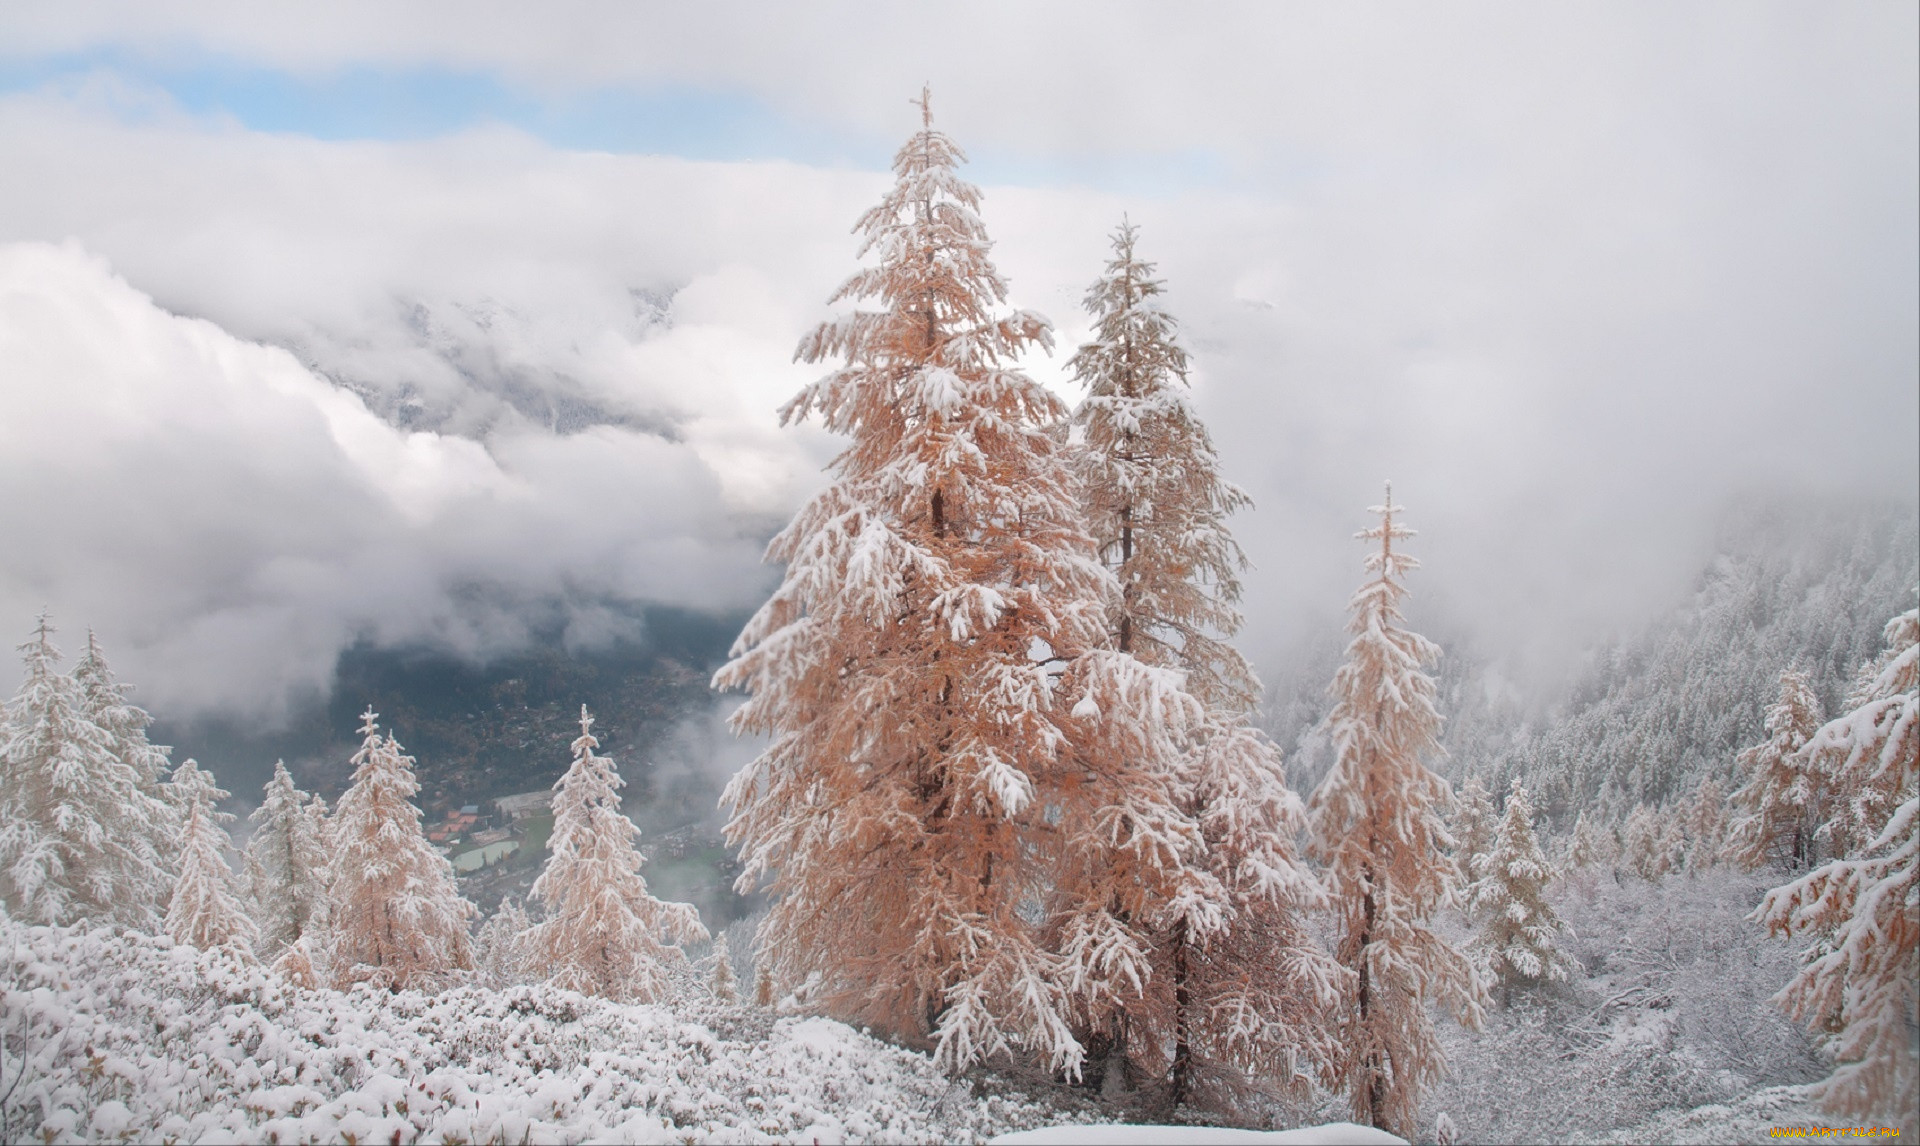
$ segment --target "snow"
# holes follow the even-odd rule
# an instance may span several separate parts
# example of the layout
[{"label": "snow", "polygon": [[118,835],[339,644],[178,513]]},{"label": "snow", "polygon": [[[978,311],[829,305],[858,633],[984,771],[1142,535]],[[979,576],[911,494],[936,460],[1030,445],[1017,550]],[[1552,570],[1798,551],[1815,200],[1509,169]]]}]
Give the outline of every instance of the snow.
[{"label": "snow", "polygon": [[928,1057],[880,1042],[843,1024],[820,1018],[776,1018],[762,1010],[683,1001],[677,1006],[626,1005],[541,986],[495,991],[464,985],[433,996],[412,990],[296,990],[261,967],[136,932],[29,926],[0,917],[0,1027],[9,1075],[23,1076],[0,1117],[0,1140],[323,1142],[343,1141],[718,1142],[970,1141],[1072,1115],[999,1083],[977,1099],[964,1082],[937,1073]]},{"label": "snow", "polygon": [[1175,1146],[1226,1146],[1230,1144],[1264,1144],[1268,1146],[1403,1146],[1406,1140],[1375,1128],[1345,1122],[1279,1131],[1259,1131],[1216,1127],[1122,1124],[1056,1126],[1005,1134],[989,1140],[992,1146]]}]

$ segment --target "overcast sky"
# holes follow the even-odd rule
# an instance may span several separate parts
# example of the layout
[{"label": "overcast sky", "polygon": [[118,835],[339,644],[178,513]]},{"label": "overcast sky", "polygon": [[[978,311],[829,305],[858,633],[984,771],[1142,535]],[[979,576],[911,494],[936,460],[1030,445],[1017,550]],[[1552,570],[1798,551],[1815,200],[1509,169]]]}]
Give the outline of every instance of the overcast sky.
[{"label": "overcast sky", "polygon": [[1235,525],[1252,558],[1243,648],[1271,671],[1334,619],[1361,573],[1354,532],[1388,476],[1420,536],[1415,619],[1538,672],[1596,637],[1641,623],[1686,587],[1730,498],[1785,495],[1915,501],[1920,458],[1919,7],[1860,4],[1338,5],[928,5],[40,4],[0,8],[0,624],[23,636],[46,606],[74,648],[90,623],[148,704],[167,713],[276,713],[301,690],[325,686],[337,649],[357,638],[497,652],[559,609],[580,643],[626,631],[616,601],[750,608],[768,588],[760,541],[814,487],[835,443],[814,429],[779,429],[773,409],[811,376],[790,353],[854,263],[853,219],[882,193],[890,153],[918,124],[907,99],[931,82],[937,121],[968,151],[1013,300],[1054,320],[1061,349],[1027,365],[1052,385],[1088,325],[1079,303],[1123,211],[1140,224],[1196,358],[1195,394],[1229,470],[1259,505]]}]

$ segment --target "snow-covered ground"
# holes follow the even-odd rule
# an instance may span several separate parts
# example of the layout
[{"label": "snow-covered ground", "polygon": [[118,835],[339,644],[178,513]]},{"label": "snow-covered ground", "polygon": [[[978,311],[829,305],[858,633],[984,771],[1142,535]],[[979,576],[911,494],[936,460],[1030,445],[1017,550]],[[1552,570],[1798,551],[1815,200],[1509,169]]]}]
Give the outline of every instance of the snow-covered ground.
[{"label": "snow-covered ground", "polygon": [[6,987],[0,1006],[5,1103],[0,1141],[95,1142],[714,1142],[967,1141],[1074,1117],[1051,1103],[1016,1091],[976,1094],[967,1081],[942,1077],[926,1059],[825,1019],[775,1016],[745,1008],[625,1006],[546,988],[461,988],[438,994],[294,990],[260,968],[144,935],[0,924],[0,962]]}]

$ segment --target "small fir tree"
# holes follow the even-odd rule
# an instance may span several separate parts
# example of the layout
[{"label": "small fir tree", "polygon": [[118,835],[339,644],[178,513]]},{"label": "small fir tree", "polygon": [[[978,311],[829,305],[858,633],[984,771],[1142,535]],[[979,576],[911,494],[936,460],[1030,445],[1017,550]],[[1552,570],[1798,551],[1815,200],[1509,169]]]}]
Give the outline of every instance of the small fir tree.
[{"label": "small fir tree", "polygon": [[1621,859],[1630,873],[1649,881],[1658,881],[1668,870],[1666,845],[1661,817],[1643,804],[1637,804],[1628,818],[1622,832]]},{"label": "small fir tree", "polygon": [[650,895],[640,869],[644,859],[635,845],[640,831],[620,810],[619,788],[624,785],[611,759],[593,754],[599,742],[590,732],[593,720],[583,704],[580,717],[581,734],[572,744],[573,764],[555,787],[554,826],[549,842],[550,858],[530,894],[545,906],[545,919],[526,932],[526,958],[557,986],[624,1002],[654,1002],[666,997],[665,963],[685,958],[673,943],[706,939],[707,935],[692,904],[662,902]]},{"label": "small fir tree", "polygon": [[1725,790],[1716,779],[1709,777],[1698,786],[1687,808],[1686,822],[1687,838],[1686,866],[1689,873],[1697,873],[1712,867],[1725,850],[1728,825]]},{"label": "small fir tree", "polygon": [[75,665],[72,674],[81,691],[86,717],[107,734],[109,754],[133,770],[142,799],[130,819],[135,825],[145,825],[148,845],[161,864],[152,874],[153,885],[160,900],[168,896],[177,873],[175,862],[184,824],[184,810],[169,802],[166,781],[171,770],[168,747],[153,745],[146,736],[153,717],[129,700],[132,689],[117,680],[93,631],[88,629],[86,650]]},{"label": "small fir tree", "polygon": [[55,925],[86,921],[110,922],[149,931],[159,928],[170,888],[178,840],[164,841],[166,828],[180,822],[143,789],[141,772],[114,753],[115,737],[90,719],[83,685],[59,669],[60,653],[50,641],[55,629],[42,614],[34,635],[18,648],[24,656],[24,678],[0,728],[0,900],[16,920]]},{"label": "small fir tree", "polygon": [[478,912],[458,892],[451,864],[434,850],[420,828],[421,810],[410,801],[418,790],[411,759],[392,738],[380,735],[376,712],[363,712],[362,746],[351,760],[356,770],[328,826],[333,855],[329,912],[332,966],[337,984],[370,981],[398,990],[409,987],[431,988],[474,966],[467,921]]},{"label": "small fir tree", "polygon": [[1495,837],[1497,816],[1489,792],[1477,775],[1469,773],[1457,798],[1452,833],[1455,844],[1455,860],[1462,888],[1470,885],[1476,878],[1476,863],[1492,849]]},{"label": "small fir tree", "polygon": [[723,934],[717,938],[711,957],[713,964],[709,985],[710,994],[718,1002],[729,1005],[736,1004],[740,1001],[738,978],[734,970],[727,936]]},{"label": "small fir tree", "polygon": [[271,966],[271,971],[293,986],[306,990],[314,990],[322,986],[323,980],[318,970],[308,936],[304,934],[287,946]]},{"label": "small fir tree", "polygon": [[1825,721],[1820,703],[1805,672],[1790,670],[1782,674],[1778,699],[1765,715],[1766,740],[1741,752],[1737,762],[1747,781],[1732,796],[1741,813],[1735,818],[1727,845],[1728,857],[1750,870],[1772,862],[1800,871],[1816,860],[1815,833],[1826,814],[1825,778],[1801,750]]},{"label": "small fir tree", "polygon": [[1422,763],[1422,755],[1440,752],[1435,682],[1423,669],[1439,655],[1437,646],[1405,628],[1400,604],[1407,593],[1399,579],[1418,564],[1393,544],[1414,534],[1396,523],[1389,484],[1379,524],[1357,536],[1381,544],[1365,561],[1372,578],[1353,596],[1347,661],[1336,674],[1329,723],[1337,753],[1334,765],[1315,793],[1311,807],[1312,853],[1325,864],[1334,889],[1340,939],[1336,957],[1356,974],[1341,1017],[1339,1080],[1349,1091],[1355,1120],[1410,1138],[1415,1133],[1419,1096],[1444,1070],[1444,1058],[1426,1008],[1431,1001],[1447,1005],[1463,1022],[1479,1026],[1485,990],[1469,960],[1427,925],[1434,912],[1455,899],[1457,872],[1448,854],[1453,842],[1439,816],[1451,800],[1450,786]]},{"label": "small fir tree", "polygon": [[1570,964],[1556,942],[1564,926],[1546,898],[1546,886],[1554,873],[1533,832],[1530,796],[1515,778],[1492,847],[1475,864],[1476,879],[1471,892],[1471,908],[1481,921],[1475,945],[1486,965],[1501,983],[1503,1002],[1514,983],[1567,980]]},{"label": "small fir tree", "polygon": [[266,786],[263,802],[249,817],[256,828],[247,844],[245,863],[246,884],[261,931],[260,952],[271,959],[314,927],[323,924],[327,898],[327,847],[323,817],[316,814],[315,798],[297,789],[283,762],[277,760],[273,777]]},{"label": "small fir tree", "polygon": [[476,938],[476,965],[486,983],[497,989],[526,982],[529,977],[528,938],[533,924],[523,906],[516,900],[510,897],[504,899],[497,910],[483,923]]},{"label": "small fir tree", "polygon": [[216,811],[215,803],[229,795],[189,758],[176,771],[174,781],[185,802],[187,817],[177,879],[172,892],[165,922],[167,932],[175,941],[207,950],[225,947],[249,961],[253,958],[252,945],[258,931],[242,908],[235,884],[235,876],[224,855],[233,849],[231,839],[224,825],[235,817]]},{"label": "small fir tree", "polygon": [[1920,948],[1920,611],[1907,611],[1887,624],[1885,653],[1865,667],[1848,700],[1850,711],[1821,727],[1802,748],[1836,793],[1837,838],[1852,845],[1848,852],[1796,880],[1770,891],[1753,915],[1773,933],[1812,938],[1797,976],[1777,997],[1778,1002],[1819,1037],[1839,1065],[1816,1089],[1827,1110],[1842,1117],[1896,1119],[1911,1136],[1920,1106],[1920,1070],[1911,1041],[1920,1022],[1920,987],[1916,986],[1915,951]]}]

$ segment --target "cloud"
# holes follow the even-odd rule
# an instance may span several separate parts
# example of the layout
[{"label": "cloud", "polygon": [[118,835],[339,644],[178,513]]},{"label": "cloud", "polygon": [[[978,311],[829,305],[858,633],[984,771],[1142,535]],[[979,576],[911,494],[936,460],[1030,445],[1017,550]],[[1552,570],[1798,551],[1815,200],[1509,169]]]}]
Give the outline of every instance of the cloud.
[{"label": "cloud", "polygon": [[[1252,557],[1244,647],[1269,667],[1316,639],[1360,576],[1354,532],[1388,476],[1422,534],[1414,619],[1539,667],[1681,594],[1727,501],[1752,491],[1913,501],[1920,252],[1920,86],[1912,6],[1522,9],[1463,5],[1432,16],[1367,6],[1219,8],[1169,24],[1159,6],[845,10],[598,8],[528,23],[505,7],[265,9],[213,5],[101,16],[70,6],[7,14],[0,36],[14,54],[107,51],[189,60],[210,54],[314,75],[349,67],[474,69],[552,100],[608,84],[749,94],[771,117],[897,140],[914,126],[904,98],[932,80],[938,114],[989,177],[985,215],[1015,298],[1059,324],[1061,353],[1028,365],[1052,385],[1086,325],[1078,303],[1122,211],[1141,223],[1196,354],[1195,399],[1257,511],[1235,523]],[[752,604],[756,554],[729,531],[783,517],[814,484],[835,444],[813,431],[775,428],[771,409],[813,375],[788,356],[854,261],[848,225],[879,196],[884,174],[786,162],[716,162],[574,151],[495,124],[416,142],[322,141],[198,115],[109,67],[76,84],[0,98],[0,138],[20,179],[0,181],[0,240],[77,240],[167,311],[200,317],[353,394],[389,428],[375,465],[339,445],[303,447],[321,476],[285,484],[298,510],[154,559],[155,589],[97,571],[22,580],[1,605],[24,617],[46,593],[75,587],[69,617],[165,615],[206,635],[190,648],[206,659],[254,625],[321,651],[357,625],[391,639],[440,630],[475,647],[515,639],[514,607],[474,608],[590,585],[592,592]],[[301,565],[316,536],[375,565],[406,606],[384,614],[330,567]],[[217,608],[234,573],[272,566],[272,619]],[[176,689],[211,704],[226,686],[192,668]],[[1184,179],[1194,156],[1219,160],[1220,178]],[[282,454],[261,437],[249,467]],[[295,657],[310,682],[325,653]],[[112,517],[73,501],[75,521]]]},{"label": "cloud", "polygon": [[44,605],[69,627],[95,625],[149,703],[176,715],[208,710],[276,717],[290,698],[328,687],[337,650],[362,635],[386,644],[424,642],[479,656],[524,642],[528,602],[569,601],[577,640],[590,644],[610,636],[604,601],[669,601],[697,608],[740,609],[764,593],[757,536],[744,527],[725,484],[692,446],[620,427],[598,426],[562,437],[530,426],[500,426],[484,440],[398,429],[281,349],[243,341],[210,322],[167,313],[77,246],[18,243],[0,247],[0,391],[10,415],[0,423],[0,533],[10,539],[0,590],[0,609],[19,622]]}]

